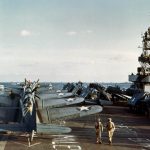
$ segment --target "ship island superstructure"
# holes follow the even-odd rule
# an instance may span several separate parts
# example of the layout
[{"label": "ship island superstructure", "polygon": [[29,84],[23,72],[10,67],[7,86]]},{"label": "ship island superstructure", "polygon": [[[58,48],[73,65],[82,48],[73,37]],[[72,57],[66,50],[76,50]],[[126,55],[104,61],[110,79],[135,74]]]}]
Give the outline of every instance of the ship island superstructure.
[{"label": "ship island superstructure", "polygon": [[129,74],[129,81],[133,82],[134,83],[134,87],[143,91],[144,92],[149,92],[150,94],[150,26],[147,31],[146,31],[142,37],[143,38],[142,45],[142,53],[138,58],[138,60],[141,66],[137,68],[137,74],[134,75],[133,72],[130,76]]},{"label": "ship island superstructure", "polygon": [[130,110],[136,113],[142,113],[149,117],[150,117],[150,26],[147,31],[146,31],[142,37],[143,38],[142,43],[142,52],[140,56],[138,58],[139,64],[140,62],[140,67],[137,68],[137,74],[134,75],[133,72],[130,76],[129,74],[129,81],[133,82],[132,88],[133,94],[131,99],[129,99],[128,103]]}]

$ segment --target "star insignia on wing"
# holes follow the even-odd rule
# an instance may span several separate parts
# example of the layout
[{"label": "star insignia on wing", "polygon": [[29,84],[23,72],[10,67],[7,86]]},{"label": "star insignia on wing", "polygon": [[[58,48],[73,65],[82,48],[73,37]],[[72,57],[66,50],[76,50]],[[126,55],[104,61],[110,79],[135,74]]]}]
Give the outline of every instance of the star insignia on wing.
[{"label": "star insignia on wing", "polygon": [[60,93],[57,95],[62,96],[64,95],[64,93]]},{"label": "star insignia on wing", "polygon": [[66,101],[71,102],[75,100],[74,98],[70,98],[66,99]]},{"label": "star insignia on wing", "polygon": [[59,93],[62,91],[60,90],[55,91],[58,93]]},{"label": "star insignia on wing", "polygon": [[82,106],[78,108],[80,111],[88,111],[90,109],[88,108],[90,107]]}]

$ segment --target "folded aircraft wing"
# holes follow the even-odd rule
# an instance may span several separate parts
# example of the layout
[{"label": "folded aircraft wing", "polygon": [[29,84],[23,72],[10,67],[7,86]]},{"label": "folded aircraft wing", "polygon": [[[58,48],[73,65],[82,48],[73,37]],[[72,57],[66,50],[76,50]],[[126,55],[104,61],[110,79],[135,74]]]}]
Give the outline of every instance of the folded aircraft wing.
[{"label": "folded aircraft wing", "polygon": [[113,104],[113,102],[109,100],[99,99],[97,100],[85,99],[85,102],[86,104],[95,105],[108,106]]},{"label": "folded aircraft wing", "polygon": [[19,101],[18,97],[14,96],[16,95],[11,95],[7,93],[3,93],[5,94],[0,95],[0,121],[3,122],[16,122],[17,120],[18,114],[20,113],[18,113],[20,109],[19,105]]},{"label": "folded aircraft wing", "polygon": [[68,119],[72,118],[81,117],[93,114],[98,113],[102,111],[102,107],[101,106],[93,105],[94,106],[90,106],[84,107],[86,106],[78,107],[71,107],[55,108],[52,109],[50,108],[39,109],[37,112],[39,121],[43,123],[49,123],[58,119]]},{"label": "folded aircraft wing", "polygon": [[37,89],[38,94],[57,94],[58,95],[60,93],[68,93],[68,91],[67,90],[63,90],[51,89],[43,87],[42,88],[40,87],[41,88]]},{"label": "folded aircraft wing", "polygon": [[127,99],[131,99],[131,96],[126,95],[122,94],[122,96],[123,96]]},{"label": "folded aircraft wing", "polygon": [[41,98],[39,99],[46,100],[51,99],[64,98],[70,97],[74,95],[73,93],[45,93],[37,95]]},{"label": "folded aircraft wing", "polygon": [[10,124],[0,124],[0,131],[6,131],[19,132],[26,132],[26,128],[24,124],[16,123],[12,123]]},{"label": "folded aircraft wing", "polygon": [[60,107],[70,105],[72,105],[83,102],[84,100],[84,98],[76,97],[72,98],[65,98],[55,99],[51,99],[47,100],[49,99],[45,100],[39,99],[37,101],[37,105],[39,109],[42,108],[48,107],[51,108]]},{"label": "folded aircraft wing", "polygon": [[0,121],[3,122],[15,122],[19,119],[20,119],[21,114],[19,113],[21,112],[19,107],[13,107],[9,106],[11,107],[0,107]]},{"label": "folded aircraft wing", "polygon": [[14,96],[16,95],[11,95],[7,93],[3,93],[5,94],[0,95],[0,107],[6,107],[4,106],[8,107],[13,106],[11,107],[16,106],[17,106],[17,105],[19,101],[18,102],[18,97]]},{"label": "folded aircraft wing", "polygon": [[9,84],[11,85],[6,85],[5,87],[5,91],[9,91],[7,92],[11,91],[16,94],[20,94],[22,92],[23,88],[22,86],[18,85],[13,85]]},{"label": "folded aircraft wing", "polygon": [[47,87],[41,87],[37,89],[37,91],[39,94],[46,93],[50,93],[52,91]]}]

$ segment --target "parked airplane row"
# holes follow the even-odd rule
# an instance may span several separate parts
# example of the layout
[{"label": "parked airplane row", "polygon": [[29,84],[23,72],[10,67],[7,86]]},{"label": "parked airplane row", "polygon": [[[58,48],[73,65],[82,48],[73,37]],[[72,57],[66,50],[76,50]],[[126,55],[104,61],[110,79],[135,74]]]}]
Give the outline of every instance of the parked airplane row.
[{"label": "parked airplane row", "polygon": [[31,82],[26,80],[23,84],[18,84],[14,85],[10,84],[4,87],[4,92],[0,96],[0,129],[3,131],[9,131],[22,133],[23,132],[28,134],[29,142],[29,146],[33,139],[34,135],[39,133],[46,134],[54,134],[67,133],[71,131],[71,129],[67,127],[56,124],[52,124],[54,120],[73,118],[80,117],[93,114],[98,113],[102,111],[102,107],[97,105],[91,105],[78,107],[77,104],[81,104],[85,101],[83,97],[78,97],[76,93],[77,91],[77,87],[71,92],[67,92],[66,90],[58,91],[60,92],[51,89],[47,86],[40,84],[38,79],[36,82]]}]

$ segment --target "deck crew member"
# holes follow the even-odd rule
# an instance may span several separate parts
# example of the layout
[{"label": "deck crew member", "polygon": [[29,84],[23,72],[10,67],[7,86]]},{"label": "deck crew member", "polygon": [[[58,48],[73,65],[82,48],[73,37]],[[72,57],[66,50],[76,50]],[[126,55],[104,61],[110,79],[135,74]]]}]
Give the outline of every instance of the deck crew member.
[{"label": "deck crew member", "polygon": [[112,144],[112,140],[113,134],[115,130],[115,126],[114,121],[113,123],[111,118],[108,118],[108,121],[106,127],[108,133],[109,143],[110,144]]},{"label": "deck crew member", "polygon": [[103,131],[103,125],[100,119],[101,118],[98,118],[95,124],[96,138],[96,143],[102,144],[100,143],[102,143],[101,136],[101,135]]}]

